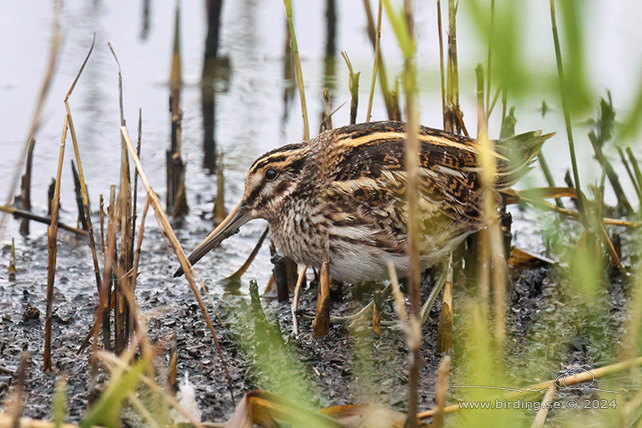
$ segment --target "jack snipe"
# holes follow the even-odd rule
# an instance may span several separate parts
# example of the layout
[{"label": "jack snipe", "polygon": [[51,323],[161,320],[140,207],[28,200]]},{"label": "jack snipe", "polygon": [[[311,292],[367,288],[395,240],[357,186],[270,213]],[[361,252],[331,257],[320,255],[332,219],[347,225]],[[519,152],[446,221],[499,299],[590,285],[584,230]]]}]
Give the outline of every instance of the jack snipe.
[{"label": "jack snipe", "polygon": [[[317,269],[321,268],[325,243],[329,240],[330,276],[336,280],[351,282],[388,278],[387,262],[392,261],[400,276],[405,277],[408,266],[406,251],[406,222],[405,123],[387,121],[346,126],[325,132],[310,141],[287,145],[266,153],[255,161],[248,172],[243,198],[230,214],[197,248],[188,258],[193,265],[249,220],[260,218],[268,220],[271,236],[283,253],[295,261]],[[481,199],[477,143],[472,139],[421,126],[419,138],[421,153],[421,229],[424,239],[420,246],[421,264],[426,268],[438,262],[472,233],[484,227],[486,223],[481,212]],[[519,135],[495,144],[497,166],[496,189],[501,190],[511,186],[525,173],[546,139],[553,134],[543,135],[538,131]],[[184,272],[179,269],[175,277]]]}]

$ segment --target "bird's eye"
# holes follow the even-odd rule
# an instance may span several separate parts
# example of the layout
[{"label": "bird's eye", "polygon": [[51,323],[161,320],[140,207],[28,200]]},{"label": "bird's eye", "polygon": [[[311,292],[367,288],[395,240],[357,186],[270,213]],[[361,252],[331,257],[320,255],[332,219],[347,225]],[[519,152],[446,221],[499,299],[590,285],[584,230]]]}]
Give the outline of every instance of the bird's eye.
[{"label": "bird's eye", "polygon": [[265,177],[267,181],[272,181],[277,178],[278,174],[279,173],[275,170],[273,169],[267,169],[265,172]]}]

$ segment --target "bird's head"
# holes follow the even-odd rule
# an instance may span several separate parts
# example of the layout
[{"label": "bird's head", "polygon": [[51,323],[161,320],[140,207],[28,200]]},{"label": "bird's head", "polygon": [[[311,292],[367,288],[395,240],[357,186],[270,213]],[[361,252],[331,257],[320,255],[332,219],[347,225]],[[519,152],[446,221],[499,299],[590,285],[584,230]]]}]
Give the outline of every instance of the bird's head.
[{"label": "bird's head", "polygon": [[[299,143],[284,146],[264,154],[255,161],[250,168],[246,179],[245,190],[242,199],[230,213],[190,255],[189,260],[192,265],[199,261],[204,255],[218,246],[224,240],[238,231],[242,225],[255,218],[263,218],[269,221],[280,214],[280,208],[296,189],[300,181],[306,157],[307,147],[305,143]],[[183,274],[183,269],[179,267],[174,276],[179,276]]]}]

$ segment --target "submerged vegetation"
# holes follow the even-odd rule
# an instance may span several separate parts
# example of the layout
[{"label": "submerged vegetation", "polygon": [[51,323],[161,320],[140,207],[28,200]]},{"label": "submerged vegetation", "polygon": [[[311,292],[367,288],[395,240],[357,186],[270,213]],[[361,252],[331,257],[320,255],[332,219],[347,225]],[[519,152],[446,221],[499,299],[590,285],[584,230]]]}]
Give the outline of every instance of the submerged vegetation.
[{"label": "submerged vegetation", "polygon": [[[21,220],[20,233],[29,235],[29,221],[49,223],[42,368],[29,363],[36,358],[0,342],[1,401],[0,426],[65,426],[66,418],[82,426],[170,426],[181,422],[197,426],[438,426],[640,426],[642,419],[642,276],[639,271],[639,236],[642,175],[632,142],[639,138],[642,92],[633,98],[633,106],[616,108],[609,92],[597,97],[590,88],[583,4],[577,0],[549,1],[552,68],[541,73],[550,81],[553,111],[542,101],[542,115],[555,115],[562,128],[542,130],[556,135],[546,143],[570,154],[565,183],[557,183],[543,151],[532,168],[541,170],[548,186],[496,191],[495,137],[508,141],[514,135],[523,100],[541,102],[521,32],[526,20],[517,2],[490,0],[434,2],[435,23],[418,22],[412,1],[364,0],[363,11],[373,52],[370,75],[364,75],[343,51],[347,68],[340,69],[349,89],[340,95],[330,78],[320,101],[323,106],[321,129],[332,129],[335,98],[348,100],[350,121],[391,119],[405,121],[410,272],[400,285],[392,266],[390,282],[343,285],[330,279],[327,246],[322,270],[313,272],[282,258],[271,245],[273,273],[266,285],[243,277],[264,242],[266,230],[244,265],[219,285],[204,283],[189,263],[178,236],[195,209],[187,210],[189,157],[184,159],[180,8],[175,13],[169,93],[171,139],[166,156],[166,191],[159,196],[150,184],[141,152],[145,112],[140,112],[136,144],[123,117],[126,106],[116,48],[109,46],[119,70],[120,126],[115,128],[121,143],[119,181],[92,211],[85,177],[96,172],[83,169],[82,154],[73,120],[74,87],[85,84],[83,69],[99,46],[92,45],[64,100],[65,113],[49,216],[37,215],[30,200],[30,183],[44,100],[53,75],[60,44],[60,2],[56,2],[49,64],[21,158],[8,189],[9,199],[1,208],[0,233],[4,241],[8,212]],[[442,265],[421,273],[418,250],[420,77],[418,45],[418,26],[437,28],[440,57],[430,59],[439,68],[443,125],[447,132],[475,137],[479,145],[480,191],[486,227],[471,237]],[[58,300],[63,292],[59,253],[59,227],[80,237],[72,246],[89,246],[92,268],[86,272],[96,283],[91,319],[82,320],[82,340],[73,344],[83,360],[85,408],[69,408],[70,374],[56,373],[56,390],[41,394],[52,422],[19,419],[31,411],[25,399],[29,371],[57,372],[57,347],[65,341],[51,323],[68,323]],[[220,223],[225,217],[224,186],[244,186],[231,182],[215,139],[215,87],[230,80],[229,60],[217,57],[222,0],[208,0],[208,30],[201,83],[204,130],[204,168],[216,176],[215,209],[204,216]],[[162,264],[180,266],[196,303],[172,304],[170,291],[154,299],[164,307],[142,307],[138,279],[143,273],[142,251],[150,207],[168,253]],[[305,92],[306,51],[294,11],[306,4],[284,0],[282,13],[287,44],[284,60],[284,102],[287,112],[298,90],[304,140],[310,139],[309,91]],[[472,82],[462,78],[457,35],[463,13],[484,45]],[[59,221],[64,158],[73,147],[79,224],[75,227]],[[0,286],[3,301],[16,298],[11,288],[22,269],[12,242]],[[168,311],[193,334],[167,337],[152,311]],[[336,0],[327,0],[328,37],[326,51],[335,56]],[[394,38],[401,55],[401,64],[384,63],[381,38]],[[589,177],[577,153],[590,149],[595,154]],[[30,305],[21,318],[24,326],[40,317],[39,308]],[[378,91],[387,117],[371,116]],[[459,98],[476,98],[475,110],[464,113]],[[520,233],[542,244],[521,249]],[[528,219],[519,226],[532,230],[515,231],[511,215]],[[139,182],[146,195],[141,216],[138,201]],[[170,275],[156,263],[152,277]],[[206,400],[197,395],[207,387],[214,398]],[[190,366],[192,382],[181,374]],[[201,412],[217,422],[201,422]],[[268,302],[275,287],[278,303]],[[394,34],[381,33],[385,23]],[[216,411],[202,407],[215,402]],[[197,382],[217,382],[198,388]],[[21,174],[20,197],[15,196]]]}]

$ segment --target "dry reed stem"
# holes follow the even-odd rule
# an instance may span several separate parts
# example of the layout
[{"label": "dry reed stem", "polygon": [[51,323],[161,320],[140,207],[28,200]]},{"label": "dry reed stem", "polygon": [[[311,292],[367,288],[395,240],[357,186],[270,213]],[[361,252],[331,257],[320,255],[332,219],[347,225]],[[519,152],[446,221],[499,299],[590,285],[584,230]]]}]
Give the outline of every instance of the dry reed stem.
[{"label": "dry reed stem", "polygon": [[373,332],[379,336],[381,332],[381,310],[380,310],[382,303],[381,288],[380,290],[379,284],[375,283],[373,293],[373,301],[372,299],[373,304],[372,321]]},{"label": "dry reed stem", "polygon": [[302,265],[299,270],[299,273],[295,287],[292,304],[291,305],[291,310],[293,326],[293,331],[296,339],[298,337],[298,319],[296,313],[298,309],[299,300],[300,296],[300,291],[303,283],[305,279],[307,270],[307,266]]},{"label": "dry reed stem", "polygon": [[446,98],[446,93],[444,63],[443,33],[442,28],[441,5],[440,0],[437,0],[436,4],[437,8],[437,19],[438,37],[439,43],[440,65],[440,77],[441,95],[442,105],[443,127],[446,131],[447,121]]},{"label": "dry reed stem", "polygon": [[444,424],[444,409],[448,391],[450,372],[451,359],[450,356],[445,356],[441,361],[437,373],[437,380],[435,400],[436,404],[436,411],[430,428],[441,428]]},{"label": "dry reed stem", "polygon": [[[407,224],[408,234],[408,247],[407,252],[409,259],[408,284],[408,291],[410,302],[410,333],[407,340],[409,356],[409,393],[407,426],[414,427],[417,422],[414,416],[417,412],[419,381],[419,373],[421,362],[420,350],[421,344],[421,324],[420,320],[421,306],[421,268],[419,260],[420,223],[421,215],[419,211],[420,187],[419,167],[420,159],[420,150],[418,136],[419,131],[415,58],[414,45],[410,54],[405,53],[404,76],[404,83],[407,121],[406,128],[406,157],[408,220]],[[404,0],[404,11],[409,41],[413,46],[415,41],[412,5],[410,0]]]},{"label": "dry reed stem", "polygon": [[370,122],[375,89],[377,78],[377,73],[379,64],[380,48],[381,31],[382,23],[382,14],[383,8],[382,1],[378,0],[377,32],[375,42],[375,47],[373,67],[372,76],[373,74],[369,96],[366,118],[366,123]]},{"label": "dry reed stem", "polygon": [[[381,47],[378,56],[378,73],[380,86],[386,107],[389,120],[393,120],[398,117],[398,106],[392,96],[388,83],[386,69],[382,53],[381,54]],[[370,5],[370,0],[363,0],[366,16],[368,23],[368,35],[374,49],[376,49],[376,29]]]},{"label": "dry reed stem", "polygon": [[217,225],[221,223],[227,216],[225,206],[224,163],[224,153],[220,152],[217,173],[217,191],[215,200],[214,205],[214,224]]},{"label": "dry reed stem", "polygon": [[247,270],[250,267],[259,251],[269,231],[269,227],[266,227],[261,236],[254,247],[251,253],[241,267],[235,272],[226,279],[230,280],[240,280],[241,277]]},{"label": "dry reed stem", "polygon": [[141,251],[144,231],[145,227],[145,223],[149,207],[151,203],[149,196],[147,196],[141,220],[141,224],[138,237],[136,249],[134,253],[134,261],[132,269],[132,273],[134,280],[132,286],[132,291],[135,291],[136,284],[136,280],[138,273],[138,269]]},{"label": "dry reed stem", "polygon": [[303,76],[297,41],[294,27],[293,18],[292,5],[291,0],[284,0],[284,3],[286,11],[286,17],[291,40],[291,48],[294,60],[297,82],[300,98],[301,108],[304,128],[303,137],[304,140],[309,140],[310,136],[309,127],[308,115],[305,94]]},{"label": "dry reed stem", "polygon": [[[9,206],[0,206],[0,212],[11,214],[20,217],[22,217],[45,224],[51,224],[51,217],[46,217],[40,216],[29,211],[19,209]],[[87,231],[68,225],[58,221],[58,228],[66,230],[80,236],[85,236],[88,234]]]},{"label": "dry reed stem", "polygon": [[549,410],[549,404],[552,402],[557,389],[556,385],[552,384],[547,390],[542,400],[541,405],[532,424],[531,423],[531,428],[540,428],[544,426]]},{"label": "dry reed stem", "polygon": [[399,286],[396,270],[392,262],[388,261],[387,263],[390,281],[392,288],[395,301],[395,310],[404,330],[407,335],[409,330],[408,321],[408,314],[406,310],[405,301],[402,293]]},{"label": "dry reed stem", "polygon": [[[205,320],[209,328],[215,343],[218,355],[221,361],[227,380],[232,402],[235,403],[232,381],[226,364],[223,357],[222,350],[208,313],[194,280],[195,274],[192,273],[191,266],[184,251],[177,238],[164,212],[157,196],[150,184],[130,139],[127,128],[123,126],[121,129],[121,133],[127,144],[131,156],[135,164],[142,182],[146,190],[149,197],[157,219],[162,225],[162,229],[164,229],[175,253],[184,272],[191,289],[194,294]],[[209,300],[209,293],[207,295]]]},{"label": "dry reed stem", "polygon": [[[183,408],[174,397],[158,385],[151,379],[145,375],[141,375],[140,380],[151,389],[158,394],[184,416],[194,425],[201,428],[204,426],[201,423],[195,420],[190,413]],[[130,371],[131,367],[127,364],[122,359],[111,353],[105,352],[99,352],[98,356],[112,373],[115,368],[125,371]]]},{"label": "dry reed stem", "polygon": [[322,99],[323,101],[323,111],[321,115],[322,120],[319,129],[319,134],[325,131],[333,128],[332,119],[332,110],[329,90],[327,87],[323,89]]},{"label": "dry reed stem", "polygon": [[12,238],[10,250],[10,254],[8,272],[8,279],[11,283],[12,282],[16,280],[16,268],[15,245],[15,240],[16,239]]},{"label": "dry reed stem", "polygon": [[[121,219],[121,241],[119,263],[119,268],[127,272],[133,267],[133,244],[131,208],[132,201],[131,194],[131,183],[129,163],[126,145],[121,135],[121,159],[119,199]],[[127,276],[122,279],[125,283],[118,282],[119,287],[115,291],[115,301],[114,316],[116,352],[121,353],[126,345],[131,328],[136,321],[132,314],[119,289],[133,290],[133,277]],[[108,42],[108,46],[117,65],[118,69],[119,109],[121,126],[125,126],[121,67],[113,46]],[[138,143],[140,144],[140,121],[139,128]]]},{"label": "dry reed stem", "polygon": [[55,277],[57,248],[57,238],[60,190],[60,185],[69,120],[69,116],[65,115],[60,147],[56,182],[52,206],[51,223],[48,229],[48,253],[47,276],[46,303],[45,338],[44,357],[44,363],[43,370],[46,371],[52,369],[51,352],[52,314],[53,310],[53,290]]},{"label": "dry reed stem", "polygon": [[[138,173],[136,169],[134,169],[134,187],[132,199],[133,209],[132,207],[131,228],[131,235],[132,237],[136,235],[137,209],[138,178]],[[142,109],[139,108],[137,142],[137,146],[136,150],[139,160],[141,156],[142,136]],[[134,255],[134,262],[136,262],[136,256],[140,254],[140,244],[136,253],[134,253],[134,242],[132,239],[131,243],[132,245],[131,250]],[[133,277],[132,290],[134,290],[136,285],[136,276]],[[148,202],[146,197],[146,207],[148,207]],[[142,222],[144,225],[144,220]]]},{"label": "dry reed stem", "polygon": [[445,352],[452,348],[453,342],[453,319],[452,274],[452,265],[450,262],[448,268],[449,270],[448,277],[444,285],[443,301],[441,311],[438,329],[436,352],[441,353]]},{"label": "dry reed stem", "polygon": [[[518,202],[525,202],[542,209],[559,213],[576,220],[581,221],[581,215],[579,212],[563,208],[560,208],[543,200],[536,201],[526,195],[522,192],[513,191],[509,192],[504,191],[503,193],[516,198]],[[601,219],[605,225],[626,227],[631,228],[637,228],[642,226],[642,222],[617,219],[605,217]]]},{"label": "dry reed stem", "polygon": [[88,53],[67,94],[64,101],[69,123],[69,130],[72,140],[75,157],[78,169],[78,174],[81,187],[82,203],[85,219],[87,223],[87,230],[89,238],[89,243],[91,251],[95,277],[98,292],[101,286],[100,271],[93,232],[93,226],[91,218],[91,213],[89,209],[89,202],[87,189],[81,160],[72,116],[68,100],[72,93],[92,53],[95,43],[95,33]]},{"label": "dry reed stem", "polygon": [[[26,139],[14,168],[14,173],[8,186],[4,205],[9,206],[15,193],[23,166],[26,159],[26,153],[34,149],[31,145],[35,143],[35,135],[40,127],[42,111],[53,79],[59,51],[62,39],[62,35],[59,29],[59,24],[62,6],[62,0],[56,0],[54,3],[54,8],[50,46],[45,75],[41,85],[36,104]],[[0,238],[4,235],[5,219],[5,210],[0,215]]]},{"label": "dry reed stem", "polygon": [[[562,379],[563,385],[567,387],[587,382],[592,382],[596,379],[612,374],[618,373],[625,370],[642,366],[642,356],[610,365],[601,367],[593,370],[571,375]],[[552,385],[557,386],[557,382],[561,381],[559,377],[558,378],[526,386],[519,390],[496,396],[497,398],[508,399],[527,399],[533,394],[537,397],[548,390]],[[436,412],[434,408],[417,414],[417,419],[426,419],[434,416]],[[444,408],[444,413],[447,414],[460,410],[459,404],[454,404]]]}]

